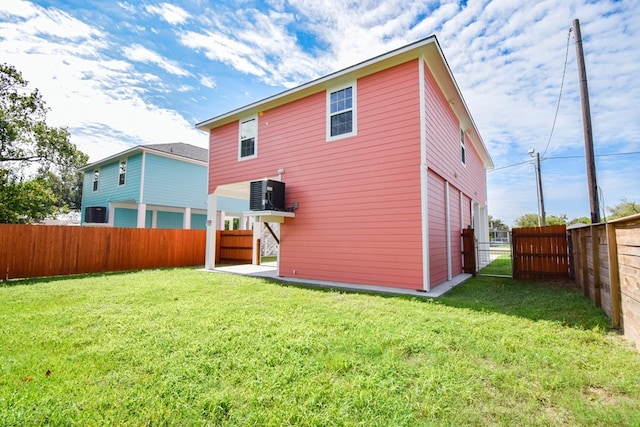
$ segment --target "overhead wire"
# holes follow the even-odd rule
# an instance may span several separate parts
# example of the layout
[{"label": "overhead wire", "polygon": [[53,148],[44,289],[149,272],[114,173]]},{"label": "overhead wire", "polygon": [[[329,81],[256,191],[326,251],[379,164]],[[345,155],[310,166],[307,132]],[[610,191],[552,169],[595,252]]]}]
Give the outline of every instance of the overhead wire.
[{"label": "overhead wire", "polygon": [[[629,155],[640,154],[640,151],[632,151],[634,152],[612,153],[598,154],[594,157],[605,157],[616,156]],[[584,158],[586,155],[575,155],[571,156],[561,156],[547,157],[540,160],[568,159],[577,158]],[[532,160],[528,160],[526,161],[520,162],[492,169],[486,172],[491,172],[508,168],[532,162]]]},{"label": "overhead wire", "polygon": [[564,67],[561,82],[559,95],[554,118],[552,126],[548,140],[544,151],[541,157],[544,158],[545,155],[549,147],[558,117],[559,111],[563,90],[568,60],[569,45],[571,32],[573,31],[570,27],[567,36],[567,41],[565,55]]}]

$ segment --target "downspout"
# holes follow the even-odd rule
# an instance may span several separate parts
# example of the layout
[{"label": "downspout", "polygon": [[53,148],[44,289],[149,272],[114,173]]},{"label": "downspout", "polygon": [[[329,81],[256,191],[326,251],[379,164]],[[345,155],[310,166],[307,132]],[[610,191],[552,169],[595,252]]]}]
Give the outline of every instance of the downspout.
[{"label": "downspout", "polygon": [[446,239],[447,261],[447,280],[452,280],[452,256],[451,227],[451,221],[450,214],[451,216],[450,205],[450,185],[449,181],[445,181],[445,192],[446,204],[445,208],[446,218],[445,222],[446,226]]},{"label": "downspout", "polygon": [[426,118],[425,69],[425,60],[422,56],[418,59],[419,83],[419,109],[420,119],[420,164],[421,212],[422,259],[423,291],[430,292],[429,245],[428,206],[428,179],[427,152]]}]

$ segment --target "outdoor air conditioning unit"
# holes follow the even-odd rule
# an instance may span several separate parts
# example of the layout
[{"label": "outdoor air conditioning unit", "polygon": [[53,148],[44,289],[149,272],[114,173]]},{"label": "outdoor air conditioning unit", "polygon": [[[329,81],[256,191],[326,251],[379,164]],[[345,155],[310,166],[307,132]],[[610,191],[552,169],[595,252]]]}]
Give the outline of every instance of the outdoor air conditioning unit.
[{"label": "outdoor air conditioning unit", "polygon": [[85,208],[85,223],[107,223],[107,208],[100,206],[90,206]]},{"label": "outdoor air conditioning unit", "polygon": [[253,211],[271,210],[280,211],[285,211],[285,183],[280,181],[272,180],[262,180],[260,181],[254,181],[250,183],[250,210]]}]

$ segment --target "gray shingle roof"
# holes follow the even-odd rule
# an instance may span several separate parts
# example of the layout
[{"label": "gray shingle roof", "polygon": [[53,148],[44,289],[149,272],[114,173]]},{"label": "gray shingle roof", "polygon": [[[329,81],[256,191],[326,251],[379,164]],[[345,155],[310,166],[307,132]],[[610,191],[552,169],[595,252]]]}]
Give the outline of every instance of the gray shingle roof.
[{"label": "gray shingle roof", "polygon": [[158,144],[142,145],[140,146],[150,150],[159,151],[204,162],[208,162],[208,150],[206,149],[189,144],[183,143],[168,143],[164,144]]}]

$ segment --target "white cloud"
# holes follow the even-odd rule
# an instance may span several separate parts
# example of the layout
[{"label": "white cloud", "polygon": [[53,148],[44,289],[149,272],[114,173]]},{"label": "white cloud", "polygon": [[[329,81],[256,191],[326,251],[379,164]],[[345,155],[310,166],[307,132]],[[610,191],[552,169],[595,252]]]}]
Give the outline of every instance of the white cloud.
[{"label": "white cloud", "polygon": [[[163,83],[156,75],[137,72],[130,62],[111,58],[107,55],[115,51],[107,35],[62,12],[35,7],[27,14],[7,15],[10,19],[0,23],[0,50],[3,60],[17,67],[33,87],[39,88],[51,110],[46,118],[51,125],[68,127],[71,133],[71,140],[82,150],[89,154],[91,161],[113,154],[123,147],[144,143],[185,142],[203,146],[206,142],[206,138],[174,110],[160,107],[146,101],[144,96],[150,83],[161,87]],[[129,47],[127,53],[133,58],[155,64],[174,74],[183,76],[188,74],[174,63],[140,46]],[[66,29],[51,37],[55,28],[62,26]]]},{"label": "white cloud", "polygon": [[216,84],[215,79],[212,78],[208,76],[201,76],[199,82],[200,80],[200,84],[210,89],[214,89],[216,86]]},{"label": "white cloud", "polygon": [[27,1],[19,0],[3,0],[0,4],[0,17],[12,17],[27,18],[32,16],[37,13],[37,8],[31,3]]},{"label": "white cloud", "polygon": [[135,44],[130,46],[123,48],[124,55],[129,59],[133,61],[146,62],[154,64],[159,66],[169,73],[183,77],[188,76],[191,74],[182,68],[180,66],[177,62],[165,58],[156,52],[154,52],[138,44]]},{"label": "white cloud", "polygon": [[191,16],[183,9],[177,6],[167,3],[162,3],[157,6],[147,5],[146,10],[150,13],[156,14],[163,18],[167,22],[172,25],[185,23]]},{"label": "white cloud", "polygon": [[[95,133],[119,147],[118,140],[133,143],[179,141],[206,145],[206,136],[194,130],[191,116],[208,115],[201,120],[225,112],[225,104],[247,104],[256,100],[258,86],[271,85],[274,92],[344,68],[435,33],[497,168],[528,160],[527,149],[545,150],[554,117],[564,64],[568,30],[574,18],[580,18],[584,40],[596,153],[637,151],[637,136],[640,132],[640,110],[635,107],[640,96],[640,85],[635,83],[640,72],[640,27],[640,3],[634,1],[540,0],[524,6],[521,0],[468,0],[463,7],[459,1],[366,0],[358,3],[335,0],[267,0],[259,11],[251,1],[221,1],[210,7],[208,2],[186,0],[150,5],[121,1],[116,6],[124,18],[117,22],[74,18],[68,8],[38,7],[27,1],[0,0],[0,52],[2,59],[17,66],[43,93],[58,124],[71,125],[74,139],[98,151]],[[489,173],[489,212],[510,224],[517,216],[537,210],[533,167],[526,165]],[[546,157],[582,154],[583,150],[582,123],[573,36],[569,45],[565,84],[556,127]],[[584,161],[548,160],[543,162],[543,185],[549,186],[547,213],[585,216]],[[622,196],[632,198],[640,175],[637,155],[629,161],[614,159],[598,160],[600,183],[608,205],[615,204]],[[96,3],[98,18],[103,14],[102,3]],[[157,49],[164,43],[174,43],[170,49]],[[194,105],[173,103],[191,99]]]}]

